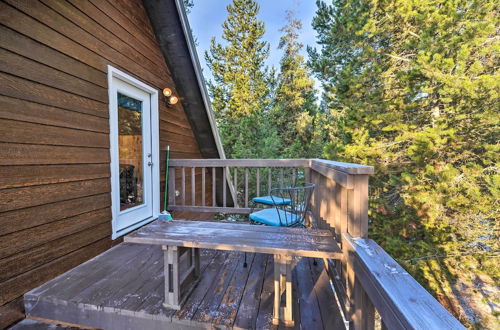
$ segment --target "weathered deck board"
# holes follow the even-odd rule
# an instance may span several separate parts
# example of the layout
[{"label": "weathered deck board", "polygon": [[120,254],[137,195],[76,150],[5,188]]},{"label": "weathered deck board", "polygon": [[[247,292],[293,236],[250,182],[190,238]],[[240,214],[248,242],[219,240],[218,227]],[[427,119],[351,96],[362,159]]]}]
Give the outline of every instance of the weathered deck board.
[{"label": "weathered deck board", "polygon": [[264,276],[264,280],[262,290],[259,298],[258,313],[256,318],[256,322],[255,329],[262,329],[266,328],[273,329],[277,329],[277,327],[272,325],[273,311],[274,284],[274,276],[273,257],[269,256],[267,261]]},{"label": "weathered deck board", "polygon": [[[188,298],[182,309],[178,311],[162,308],[164,287],[163,264],[163,254],[160,246],[123,243],[30,292],[25,295],[26,313],[31,316],[105,329],[160,329],[164,328],[181,329],[198,328],[279,329],[271,324],[274,290],[274,271],[272,255],[247,253],[248,268],[243,267],[244,253],[207,250],[201,250],[201,280]],[[342,322],[331,317],[339,314],[334,301],[329,301],[333,296],[324,269],[320,266],[314,267],[309,259],[304,258],[297,261],[294,271],[294,290],[296,307],[294,311],[297,329],[309,325],[308,315],[316,315],[316,329],[338,329]]]},{"label": "weathered deck board", "polygon": [[308,260],[303,259],[298,262],[294,270],[294,275],[301,273],[307,274],[310,276],[294,276],[297,281],[298,290],[300,293],[298,297],[295,298],[299,300],[300,313],[303,317],[301,322],[305,329],[323,329],[319,303],[314,289],[313,277],[312,279],[311,276]]},{"label": "weathered deck board", "polygon": [[255,307],[259,304],[264,278],[267,263],[270,256],[265,254],[256,254],[252,262],[247,265],[250,267],[250,272],[237,313],[233,326],[238,328],[247,329],[255,325],[256,318]]},{"label": "weathered deck board", "polygon": [[255,257],[255,254],[249,254],[247,258],[247,263],[251,265],[243,268],[244,260],[244,255],[240,254],[236,268],[234,273],[221,302],[217,310],[215,319],[213,323],[224,325],[229,327],[232,326],[239,308],[242,296],[250,274],[251,266]]},{"label": "weathered deck board", "polygon": [[308,259],[311,270],[311,277],[314,284],[314,289],[317,298],[323,325],[328,324],[334,329],[339,329],[345,326],[339,308],[338,310],[334,292],[331,289],[330,281],[327,273],[324,268],[323,260],[316,259],[317,263],[314,265],[313,259]]}]

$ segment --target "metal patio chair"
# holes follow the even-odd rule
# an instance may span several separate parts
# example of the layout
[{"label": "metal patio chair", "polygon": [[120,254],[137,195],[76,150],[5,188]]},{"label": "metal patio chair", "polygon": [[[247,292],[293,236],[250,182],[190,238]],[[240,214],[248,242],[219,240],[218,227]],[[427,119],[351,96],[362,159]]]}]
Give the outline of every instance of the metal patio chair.
[{"label": "metal patio chair", "polygon": [[306,183],[299,186],[276,188],[272,189],[269,197],[272,201],[272,207],[251,213],[249,217],[252,222],[272,226],[295,227],[305,227],[305,219],[315,185],[311,183]]},{"label": "metal patio chair", "polygon": [[[304,183],[303,185],[290,187],[279,188],[275,188],[270,191],[270,196],[266,196],[272,200],[272,206],[274,207],[264,209],[250,214],[249,217],[253,223],[272,226],[295,227],[305,227],[305,220],[309,207],[310,202],[315,185],[311,183]],[[247,268],[246,256],[246,252],[243,266]]]}]

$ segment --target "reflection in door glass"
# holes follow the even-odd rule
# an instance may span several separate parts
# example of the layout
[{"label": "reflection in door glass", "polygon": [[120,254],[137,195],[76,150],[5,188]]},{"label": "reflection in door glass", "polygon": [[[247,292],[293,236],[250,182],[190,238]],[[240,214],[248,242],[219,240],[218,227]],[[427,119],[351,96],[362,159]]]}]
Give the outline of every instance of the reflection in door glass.
[{"label": "reflection in door glass", "polygon": [[118,120],[119,142],[120,186],[120,210],[130,208],[144,203],[143,170],[143,154],[142,131],[142,101],[137,100],[125,95],[118,93]]}]

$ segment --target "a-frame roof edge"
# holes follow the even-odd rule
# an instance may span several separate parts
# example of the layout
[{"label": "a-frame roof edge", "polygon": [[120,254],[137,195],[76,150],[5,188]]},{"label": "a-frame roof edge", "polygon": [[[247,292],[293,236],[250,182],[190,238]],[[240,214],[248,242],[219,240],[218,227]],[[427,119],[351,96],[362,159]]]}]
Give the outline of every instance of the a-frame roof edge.
[{"label": "a-frame roof edge", "polygon": [[202,156],[206,158],[225,158],[223,147],[219,136],[204,79],[182,0],[142,0],[148,15],[161,51],[169,68],[178,91],[181,97],[181,101],[201,151]]}]

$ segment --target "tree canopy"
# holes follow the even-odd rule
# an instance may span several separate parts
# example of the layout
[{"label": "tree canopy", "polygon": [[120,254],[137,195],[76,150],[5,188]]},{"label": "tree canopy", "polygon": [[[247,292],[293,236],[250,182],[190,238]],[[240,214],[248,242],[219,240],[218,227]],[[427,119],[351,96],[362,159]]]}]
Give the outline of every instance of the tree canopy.
[{"label": "tree canopy", "polygon": [[224,42],[219,44],[214,37],[211,42],[210,51],[205,53],[205,57],[214,79],[208,84],[214,110],[221,136],[227,154],[234,158],[270,157],[278,152],[276,132],[262,117],[269,113],[271,88],[270,87],[273,76],[265,63],[269,55],[269,44],[262,40],[265,32],[264,23],[257,19],[259,5],[253,0],[234,0],[227,8],[228,15],[222,26],[223,30],[222,38]]},{"label": "tree canopy", "polygon": [[[499,30],[498,2],[489,0],[470,1],[426,0],[378,1],[336,0],[329,4],[320,0],[313,25],[317,33],[317,48],[309,48],[310,64],[325,90],[325,102],[332,122],[330,139],[325,147],[325,156],[334,159],[375,165],[376,173],[371,179],[370,235],[399,260],[416,259],[428,255],[444,255],[467,251],[498,251],[499,199],[500,178],[499,167],[499,102],[500,80],[498,76]],[[415,270],[425,273],[424,266],[418,264]]]},{"label": "tree canopy", "polygon": [[278,48],[284,52],[280,62],[279,71],[271,118],[278,131],[278,135],[284,148],[281,153],[284,157],[317,157],[321,154],[323,133],[322,135],[321,128],[323,118],[318,112],[314,87],[314,82],[311,77],[310,71],[304,58],[300,53],[303,46],[298,39],[303,24],[294,16],[294,11],[287,11],[287,24],[280,30],[282,34]]},{"label": "tree canopy", "polygon": [[[289,11],[279,45],[282,56],[278,69],[268,68],[269,45],[263,38],[265,30],[264,23],[257,18],[259,7],[255,0],[234,0],[227,8],[228,16],[223,25],[222,44],[213,39],[206,59],[214,77],[209,86],[223,143],[229,157],[237,158],[322,157],[335,160],[374,165],[377,173],[370,178],[370,235],[399,261],[413,261],[403,265],[431,290],[443,285],[439,277],[431,279],[427,256],[499,251],[500,141],[500,80],[498,75],[500,44],[498,2],[493,0],[348,0],[318,1],[313,26],[317,34],[316,46],[308,48],[308,62],[301,54],[302,44],[298,41],[302,23]],[[320,82],[321,95],[315,90],[312,75]]]}]

